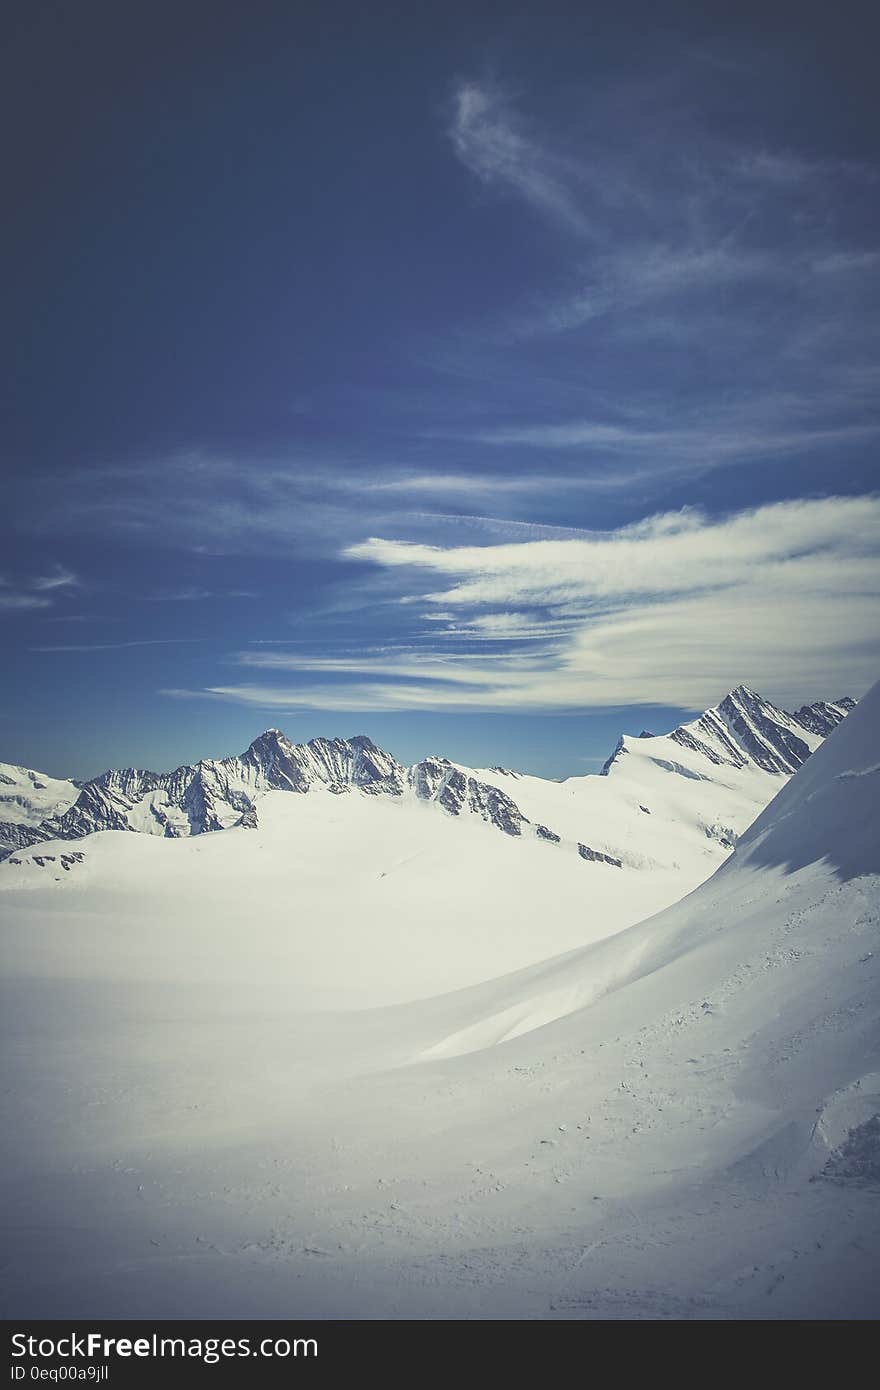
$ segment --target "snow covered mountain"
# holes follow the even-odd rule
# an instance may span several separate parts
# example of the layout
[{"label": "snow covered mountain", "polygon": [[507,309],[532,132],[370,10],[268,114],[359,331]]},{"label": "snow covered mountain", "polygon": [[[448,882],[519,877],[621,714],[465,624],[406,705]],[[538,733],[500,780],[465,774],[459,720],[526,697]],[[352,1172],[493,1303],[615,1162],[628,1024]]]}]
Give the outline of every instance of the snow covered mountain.
[{"label": "snow covered mountain", "polygon": [[405,770],[367,739],[337,740],[318,739],[294,747],[278,729],[269,729],[256,739],[240,757],[201,761],[166,774],[129,769],[107,771],[74,791],[75,798],[53,816],[27,825],[0,825],[0,837],[23,844],[52,839],[78,839],[100,830],[129,830],[175,837],[256,824],[256,797],[270,789],[304,793],[316,786],[338,793],[354,787],[370,794],[401,794],[406,786]]},{"label": "snow covered mountain", "polygon": [[710,875],[729,854],[739,837],[781,786],[855,706],[851,698],[804,707],[795,715],[780,709],[742,685],[699,718],[665,735],[622,736],[600,775],[571,777],[560,783],[500,769],[478,770],[477,777],[509,792],[524,816],[535,824],[549,826],[564,841],[577,843],[584,857],[600,856],[604,864],[673,876],[679,891],[665,899],[671,902]]},{"label": "snow covered mountain", "polygon": [[[848,696],[836,702],[818,702],[790,715],[745,686],[739,686],[720,703],[690,723],[678,727],[660,741],[645,730],[636,741],[624,735],[602,771],[607,776],[626,754],[633,752],[653,759],[662,754],[666,739],[699,755],[715,765],[742,768],[750,764],[767,772],[789,774],[795,772],[828,734],[856,705]],[[669,770],[682,771],[674,764]]]},{"label": "snow covered mountain", "polygon": [[78,797],[80,787],[76,782],[60,779],[56,779],[30,769],[0,762],[0,817],[5,820],[17,819],[20,823],[37,825],[44,819],[60,814]]},{"label": "snow covered mountain", "polygon": [[[213,944],[208,960],[218,967],[245,924],[257,919],[277,934],[283,956],[295,921],[321,922],[321,946],[292,937],[299,959],[296,980],[311,1000],[339,998],[339,955],[359,966],[345,981],[344,1001],[374,1006],[468,985],[613,934],[674,903],[710,876],[730,855],[733,844],[790,775],[758,766],[729,734],[725,754],[681,744],[675,734],[623,740],[606,773],[556,782],[496,768],[474,770],[434,756],[407,769],[364,737],[291,744],[279,730],[268,730],[240,757],[206,761],[165,775],[138,771],[109,772],[77,789],[74,803],[52,820],[13,828],[20,840],[0,865],[0,909],[44,921],[46,890],[70,904],[87,903],[95,922],[135,921],[146,943],[159,920],[182,934],[191,920],[203,922]],[[791,716],[761,702],[762,738],[792,737]],[[110,926],[104,956],[112,959],[117,941]],[[822,737],[803,728],[806,751]]]},{"label": "snow covered mountain", "polygon": [[[109,771],[82,785],[49,779],[23,769],[0,767],[0,778],[12,788],[0,823],[0,855],[43,841],[79,839],[101,830],[129,830],[175,838],[258,824],[258,800],[268,791],[349,793],[355,791],[371,797],[412,795],[453,815],[474,814],[511,836],[532,835],[548,845],[568,844],[585,861],[621,868],[625,862],[638,868],[654,862],[653,834],[638,817],[657,813],[643,801],[651,798],[658,769],[693,782],[708,782],[717,794],[714,799],[692,795],[684,798],[699,804],[693,814],[702,832],[725,850],[776,789],[774,781],[753,774],[791,774],[853,706],[851,699],[805,707],[795,716],[780,710],[742,686],[692,724],[661,737],[623,738],[603,771],[613,779],[620,816],[608,818],[609,798],[593,778],[573,778],[562,784],[496,769],[478,771],[432,756],[407,769],[363,735],[344,740],[319,738],[294,746],[278,728],[264,731],[241,756],[205,761],[164,774],[130,769]],[[668,796],[662,812],[669,821]]]},{"label": "snow covered mountain", "polygon": [[41,838],[40,826],[64,813],[79,795],[79,786],[74,782],[51,777],[17,765],[0,763],[0,857],[10,850],[35,842],[34,832],[38,832],[36,839]]},{"label": "snow covered mountain", "polygon": [[[668,909],[621,932],[613,915],[616,886],[648,875],[581,861],[474,819],[437,815],[415,796],[296,796],[266,791],[257,830],[185,838],[95,833],[74,873],[54,875],[28,863],[0,866],[5,973],[0,983],[0,1085],[8,1104],[0,1139],[7,1219],[0,1302],[7,1317],[289,1317],[291,1287],[302,1318],[876,1318],[880,1312],[880,1049],[880,686],[876,686],[793,776],[752,766],[777,792],[709,880]],[[650,818],[679,785],[708,794],[713,766],[727,780],[748,771],[668,738],[635,740],[598,785],[636,790],[639,772],[652,778]],[[639,750],[654,741],[693,775],[667,770]],[[435,938],[429,987],[417,998],[415,969]],[[530,924],[522,967],[505,974]],[[371,994],[396,1006],[364,1010]]]},{"label": "snow covered mountain", "polygon": [[802,707],[795,715],[780,710],[744,685],[732,692],[717,706],[689,725],[679,727],[669,736],[678,744],[701,753],[711,761],[741,767],[750,762],[768,772],[793,773],[801,766],[809,755],[854,706],[855,702],[847,696],[836,703],[822,702]]},{"label": "snow covered mountain", "polygon": [[[337,795],[357,791],[371,797],[415,795],[419,800],[434,802],[451,815],[472,812],[511,835],[521,835],[524,819],[508,796],[441,758],[431,757],[407,769],[363,735],[344,740],[319,738],[294,746],[280,730],[272,728],[260,735],[240,757],[201,761],[166,774],[130,769],[108,771],[78,788],[70,783],[55,783],[54,815],[39,815],[40,802],[22,803],[28,819],[0,824],[0,843],[7,851],[52,839],[79,839],[102,830],[129,830],[175,838],[238,827],[255,828],[258,822],[257,800],[269,790],[303,794],[319,790]],[[44,785],[38,775],[13,768],[30,787]]]}]

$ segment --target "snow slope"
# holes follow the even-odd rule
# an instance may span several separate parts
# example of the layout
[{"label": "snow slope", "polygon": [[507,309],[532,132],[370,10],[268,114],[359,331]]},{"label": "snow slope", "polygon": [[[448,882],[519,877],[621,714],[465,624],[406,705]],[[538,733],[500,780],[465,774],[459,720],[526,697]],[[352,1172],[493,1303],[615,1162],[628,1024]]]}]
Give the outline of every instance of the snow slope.
[{"label": "snow slope", "polygon": [[[115,918],[92,907],[100,873],[85,861],[66,874],[21,864],[35,885],[3,894],[3,934],[13,977],[3,985],[3,1061],[9,1112],[3,1131],[7,1261],[6,1316],[631,1317],[876,1317],[880,1309],[880,949],[880,860],[876,785],[880,763],[880,686],[874,689],[765,810],[718,872],[682,902],[626,931],[491,981],[410,1005],[328,1013],[302,1011],[294,961],[273,953],[279,926],[256,915],[220,948],[223,970],[208,963],[216,944],[205,923],[183,917],[131,925],[121,878]],[[250,831],[189,841],[124,837],[125,853],[230,852]],[[491,828],[441,819],[458,852],[475,837],[510,851],[497,880],[540,844],[517,844]],[[306,907],[302,924],[317,945],[324,921]],[[376,943],[382,931],[370,907],[362,923]]]},{"label": "snow slope", "polygon": [[[283,987],[283,1002],[304,1008],[363,1007],[402,1002],[488,979],[614,932],[654,911],[659,890],[675,896],[675,878],[613,869],[537,840],[511,838],[480,819],[439,815],[435,806],[411,797],[366,798],[315,791],[306,798],[273,791],[261,798],[259,825],[215,835],[169,839],[104,831],[76,841],[49,841],[16,852],[0,865],[0,923],[8,925],[6,967],[20,975],[56,970],[62,959],[71,975],[126,978],[133,969],[151,979],[246,980],[262,991]],[[243,957],[242,940],[254,945]]]}]

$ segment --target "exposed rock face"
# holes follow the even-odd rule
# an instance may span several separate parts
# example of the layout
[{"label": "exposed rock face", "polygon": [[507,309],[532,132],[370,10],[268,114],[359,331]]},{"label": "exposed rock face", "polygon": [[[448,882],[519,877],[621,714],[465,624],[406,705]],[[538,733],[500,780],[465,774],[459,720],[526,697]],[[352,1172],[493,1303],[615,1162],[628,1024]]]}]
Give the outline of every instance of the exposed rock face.
[{"label": "exposed rock face", "polygon": [[245,773],[244,781],[258,789],[275,789],[307,792],[313,785],[322,784],[333,790],[355,787],[372,793],[401,795],[406,785],[406,771],[393,757],[380,749],[366,736],[358,735],[349,740],[317,738],[303,744],[293,745],[279,729],[269,729],[253,742],[241,759],[229,759],[219,766],[228,767],[234,776],[240,763]]},{"label": "exposed rock face", "polygon": [[529,823],[512,799],[500,790],[465,773],[445,759],[430,756],[410,769],[410,782],[420,799],[436,802],[452,815],[460,815],[464,810],[476,814],[508,835],[521,836],[523,825]]},{"label": "exposed rock face", "polygon": [[136,831],[172,837],[189,836],[235,827],[254,828],[258,825],[257,799],[268,790],[282,790],[305,795],[318,786],[338,795],[357,791],[370,796],[402,796],[411,789],[419,799],[435,802],[451,815],[474,814],[509,835],[518,837],[528,822],[510,796],[440,758],[428,758],[408,769],[362,734],[349,739],[318,738],[304,744],[293,745],[280,730],[270,729],[261,734],[241,756],[184,765],[167,774],[134,769],[110,770],[84,785],[69,809],[36,825],[12,824],[0,828],[7,853],[49,839],[79,839],[100,830]]},{"label": "exposed rock face", "polygon": [[849,697],[844,697],[834,702],[820,701],[813,704],[802,706],[793,716],[801,726],[825,738],[855,706],[856,702]]},{"label": "exposed rock face", "polygon": [[43,839],[51,838],[49,834],[43,832],[41,827],[8,822],[0,822],[0,859],[10,854],[16,850],[24,848]]},{"label": "exposed rock face", "polygon": [[[700,754],[715,766],[726,765],[741,768],[750,764],[772,773],[789,775],[795,772],[809,756],[818,739],[826,737],[855,705],[849,696],[835,702],[822,701],[801,708],[796,714],[780,709],[744,685],[733,690],[721,702],[690,723],[680,726],[666,736],[656,736],[657,744],[667,747],[671,742]],[[602,775],[608,775],[627,753],[627,738],[622,736],[602,769]],[[639,740],[655,738],[646,731],[641,731]],[[671,768],[677,766],[672,756],[668,761]]]},{"label": "exposed rock face", "polygon": [[673,740],[705,755],[710,761],[741,767],[750,762],[768,772],[792,774],[805,762],[812,750],[811,743],[804,739],[805,731],[824,737],[842,720],[855,703],[850,698],[838,703],[820,702],[812,706],[804,706],[796,715],[780,709],[745,686],[739,686],[718,705],[689,726],[681,726],[670,735]]},{"label": "exposed rock face", "polygon": [[609,757],[604,764],[599,775],[607,776],[611,769],[627,752],[624,736],[620,736],[614,749]]},{"label": "exposed rock face", "polygon": [[74,865],[84,862],[85,856],[82,852],[73,852],[59,856],[34,854],[26,856],[25,860],[16,855],[8,857],[8,863],[13,866],[19,867],[26,863],[31,863],[41,868],[58,864],[62,870],[69,872]]},{"label": "exposed rock face", "polygon": [[618,858],[595,850],[585,844],[579,843],[577,847],[579,855],[584,859],[591,862],[603,863],[620,868],[622,867],[622,861]]},{"label": "exposed rock face", "polygon": [[317,784],[341,793],[356,788],[369,794],[401,795],[407,787],[406,769],[362,735],[349,740],[320,738],[294,746],[279,729],[270,729],[261,734],[241,756],[183,766],[168,774],[132,769],[109,770],[81,787],[73,803],[64,812],[31,825],[17,824],[0,826],[0,843],[8,852],[47,839],[78,839],[100,830],[138,831],[176,838],[225,829],[235,824],[249,829],[257,826],[256,798],[268,789],[306,793]]},{"label": "exposed rock face", "polygon": [[718,711],[730,733],[747,758],[765,770],[792,773],[809,757],[811,749],[798,731],[797,721],[762,699],[746,687],[740,686],[722,701]]},{"label": "exposed rock face", "polygon": [[408,783],[407,770],[389,754],[380,749],[367,736],[357,735],[347,742],[353,751],[351,781],[353,785],[370,794],[402,795]]},{"label": "exposed rock face", "polygon": [[738,837],[735,830],[718,822],[714,822],[713,824],[704,826],[705,833],[707,838],[715,840],[724,847],[732,849],[735,845]]},{"label": "exposed rock face", "polygon": [[544,825],[538,824],[535,828],[536,836],[541,839],[553,843],[560,843],[561,837]]}]

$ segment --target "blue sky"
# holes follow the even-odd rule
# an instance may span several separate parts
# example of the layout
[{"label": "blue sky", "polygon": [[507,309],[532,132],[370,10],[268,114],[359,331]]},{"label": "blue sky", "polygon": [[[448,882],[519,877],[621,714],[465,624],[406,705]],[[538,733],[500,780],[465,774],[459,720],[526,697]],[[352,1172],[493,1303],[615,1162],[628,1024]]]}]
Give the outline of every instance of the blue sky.
[{"label": "blue sky", "polygon": [[118,763],[160,766],[241,749],[267,723],[298,737],[365,731],[406,760],[436,750],[468,762],[509,764],[556,776],[596,769],[622,729],[665,728],[744,681],[783,703],[864,691],[878,673],[878,490],[878,115],[875,76],[860,17],[767,6],[724,16],[707,6],[571,6],[209,4],[61,7],[35,3],[13,20],[4,62],[7,189],[0,596],[4,659],[1,758],[81,777]]}]

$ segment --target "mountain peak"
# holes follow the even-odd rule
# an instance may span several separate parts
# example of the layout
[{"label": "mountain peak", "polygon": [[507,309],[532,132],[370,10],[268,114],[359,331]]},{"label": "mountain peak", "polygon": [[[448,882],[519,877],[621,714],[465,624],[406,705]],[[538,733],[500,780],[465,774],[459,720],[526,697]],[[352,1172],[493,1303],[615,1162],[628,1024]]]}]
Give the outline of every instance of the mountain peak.
[{"label": "mountain peak", "polygon": [[273,750],[286,749],[291,746],[287,736],[278,728],[272,727],[266,729],[249,744],[244,756],[251,754],[257,755]]},{"label": "mountain peak", "polygon": [[820,702],[791,714],[742,683],[712,709],[695,721],[674,731],[671,737],[681,744],[703,753],[713,761],[729,762],[734,766],[754,765],[770,773],[787,775],[795,772],[806,760],[817,745],[849,712],[846,706]]},{"label": "mountain peak", "polygon": [[[862,698],[849,718],[838,717],[833,738],[818,745],[806,767],[788,783],[745,832],[738,855],[758,865],[786,865],[787,873],[819,860],[831,864],[842,879],[879,872],[880,862],[876,829],[878,728],[880,724],[880,681]],[[804,706],[806,713],[846,709],[843,700]]]},{"label": "mountain peak", "polygon": [[[791,775],[804,763],[814,749],[846,716],[856,703],[848,697],[805,705],[794,713],[777,706],[745,683],[735,686],[719,703],[693,720],[660,737],[698,754],[713,764],[741,768],[751,765],[773,774]],[[638,747],[639,739],[656,738],[644,730],[637,738],[622,735],[602,769],[601,775],[608,776],[621,762],[625,754]]]},{"label": "mountain peak", "polygon": [[743,682],[728,693],[724,700],[719,703],[723,705],[726,701],[741,702],[758,702],[762,704],[769,704],[771,703],[753,689]]}]

